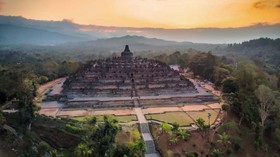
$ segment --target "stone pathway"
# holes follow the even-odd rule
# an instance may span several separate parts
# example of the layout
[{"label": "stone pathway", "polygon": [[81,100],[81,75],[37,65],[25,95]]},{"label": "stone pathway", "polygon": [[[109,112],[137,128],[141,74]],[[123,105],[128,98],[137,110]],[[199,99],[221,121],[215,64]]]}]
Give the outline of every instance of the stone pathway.
[{"label": "stone pathway", "polygon": [[[138,119],[139,125],[140,123],[140,128],[143,139],[145,141],[146,147],[145,157],[160,157],[160,156],[157,152],[155,148],[155,145],[152,136],[150,132],[148,123],[143,113],[141,108],[139,107],[135,107],[134,109],[136,113]],[[140,104],[135,104],[135,106],[138,106]],[[138,103],[138,101],[133,101],[136,103]]]}]

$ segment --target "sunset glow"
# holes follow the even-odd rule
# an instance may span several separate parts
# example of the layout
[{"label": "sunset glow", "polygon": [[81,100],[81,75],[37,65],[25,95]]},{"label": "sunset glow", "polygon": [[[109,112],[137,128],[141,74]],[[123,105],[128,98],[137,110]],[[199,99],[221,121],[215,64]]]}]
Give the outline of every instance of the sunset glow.
[{"label": "sunset glow", "polygon": [[214,0],[210,1],[202,0],[79,0],[22,0],[0,0],[0,14],[3,15],[22,16],[27,18],[41,20],[61,20],[66,19],[74,21],[76,23],[109,26],[139,27],[178,28],[218,27],[222,28],[229,27],[239,27],[252,25],[260,23],[271,24],[280,23],[280,0]]}]

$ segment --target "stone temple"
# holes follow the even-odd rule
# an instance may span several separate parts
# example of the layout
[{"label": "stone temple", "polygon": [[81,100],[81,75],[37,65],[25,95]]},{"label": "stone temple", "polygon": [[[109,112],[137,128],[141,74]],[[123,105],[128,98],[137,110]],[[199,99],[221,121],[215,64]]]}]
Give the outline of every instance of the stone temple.
[{"label": "stone temple", "polygon": [[[196,87],[190,80],[179,74],[179,72],[174,70],[168,65],[162,62],[156,60],[138,57],[134,57],[132,52],[130,50],[127,44],[120,57],[115,57],[99,60],[92,61],[88,63],[74,74],[68,77],[64,83],[62,92],[66,107],[88,107],[92,108],[115,107],[132,107],[136,104],[141,104],[141,106],[152,105],[162,105],[169,104],[167,105],[177,104],[181,102],[200,101],[204,99],[209,99],[209,94],[200,95]],[[133,102],[137,99],[137,103]]]}]

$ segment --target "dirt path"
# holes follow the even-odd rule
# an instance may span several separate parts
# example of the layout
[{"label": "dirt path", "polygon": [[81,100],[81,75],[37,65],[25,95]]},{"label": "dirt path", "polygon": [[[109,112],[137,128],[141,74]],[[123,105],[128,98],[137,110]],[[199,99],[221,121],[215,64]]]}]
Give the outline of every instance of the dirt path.
[{"label": "dirt path", "polygon": [[43,95],[48,89],[59,83],[66,78],[64,76],[63,78],[59,78],[52,81],[46,83],[42,85],[41,84],[37,91],[39,95]]}]

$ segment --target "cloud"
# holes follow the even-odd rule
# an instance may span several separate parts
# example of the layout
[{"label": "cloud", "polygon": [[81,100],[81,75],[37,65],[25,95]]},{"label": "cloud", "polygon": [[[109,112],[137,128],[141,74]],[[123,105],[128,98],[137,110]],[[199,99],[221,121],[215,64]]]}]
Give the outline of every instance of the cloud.
[{"label": "cloud", "polygon": [[253,4],[254,7],[260,9],[275,8],[280,8],[280,0],[260,0],[256,2]]}]

